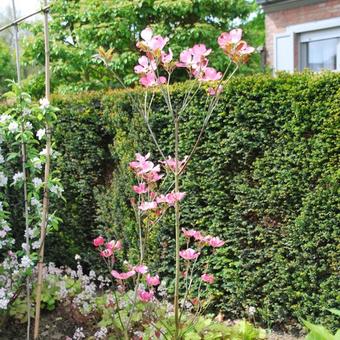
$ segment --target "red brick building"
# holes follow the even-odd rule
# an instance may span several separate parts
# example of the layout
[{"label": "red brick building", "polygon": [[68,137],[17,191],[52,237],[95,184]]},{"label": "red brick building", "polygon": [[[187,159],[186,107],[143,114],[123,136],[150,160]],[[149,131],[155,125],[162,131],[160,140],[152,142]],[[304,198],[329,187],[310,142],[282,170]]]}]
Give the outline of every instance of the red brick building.
[{"label": "red brick building", "polygon": [[340,0],[257,0],[257,3],[261,5],[266,15],[265,23],[266,29],[266,42],[265,46],[266,60],[267,65],[271,67],[275,70],[284,70],[288,71],[301,70],[305,68],[309,68],[316,71],[323,69],[340,70]]}]

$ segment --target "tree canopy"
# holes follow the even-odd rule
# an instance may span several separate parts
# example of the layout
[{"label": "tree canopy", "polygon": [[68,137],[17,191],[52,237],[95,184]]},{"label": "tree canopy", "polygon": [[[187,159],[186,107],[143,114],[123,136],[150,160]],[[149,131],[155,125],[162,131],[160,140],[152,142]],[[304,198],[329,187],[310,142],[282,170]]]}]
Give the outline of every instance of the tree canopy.
[{"label": "tree canopy", "polygon": [[12,60],[12,56],[9,48],[4,41],[0,40],[0,94],[5,92],[7,90],[6,81],[8,79],[14,79],[15,75],[15,68]]},{"label": "tree canopy", "polygon": [[[106,49],[112,48],[118,53],[114,64],[115,70],[124,80],[129,85],[133,84],[137,78],[133,73],[133,67],[136,63],[138,58],[138,52],[135,45],[139,32],[149,25],[159,34],[165,35],[170,38],[170,46],[176,56],[183,48],[190,47],[195,43],[201,42],[218,51],[216,40],[221,31],[226,31],[236,26],[244,28],[245,36],[249,43],[259,47],[263,42],[263,17],[253,0],[112,0],[55,0],[52,5],[50,30],[51,38],[51,55],[53,71],[54,90],[63,92],[112,87],[118,86],[97,63],[92,57],[100,46]],[[28,41],[30,48],[25,50],[25,61],[32,64],[36,63],[44,64],[42,24],[36,24],[30,28],[34,34]],[[223,69],[227,61],[221,52],[215,52],[211,59],[212,66]],[[248,65],[248,70],[259,71],[259,58],[258,56]]]}]

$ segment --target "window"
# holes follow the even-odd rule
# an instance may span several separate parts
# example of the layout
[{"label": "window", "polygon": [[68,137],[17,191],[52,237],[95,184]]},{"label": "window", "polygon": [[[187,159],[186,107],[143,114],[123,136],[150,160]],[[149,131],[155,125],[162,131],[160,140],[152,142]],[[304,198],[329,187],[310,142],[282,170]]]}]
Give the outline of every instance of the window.
[{"label": "window", "polygon": [[340,30],[338,27],[333,29],[302,33],[300,36],[300,69],[308,68],[314,71],[319,71],[324,69],[335,70],[340,70]]}]

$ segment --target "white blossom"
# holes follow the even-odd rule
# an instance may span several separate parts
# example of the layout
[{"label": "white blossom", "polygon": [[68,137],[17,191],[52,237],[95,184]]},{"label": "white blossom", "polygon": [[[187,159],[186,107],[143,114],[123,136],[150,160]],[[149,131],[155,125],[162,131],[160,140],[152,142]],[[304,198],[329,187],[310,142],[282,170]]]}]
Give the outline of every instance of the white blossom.
[{"label": "white blossom", "polygon": [[29,249],[29,245],[26,243],[22,243],[22,245],[21,245],[23,250],[28,251]]},{"label": "white blossom", "polygon": [[11,117],[9,115],[5,114],[1,114],[0,117],[0,123],[6,123]]},{"label": "white blossom", "polygon": [[10,299],[8,298],[3,297],[5,298],[0,298],[0,309],[5,309],[3,310],[7,309],[8,303],[9,305]]},{"label": "white blossom", "polygon": [[38,187],[42,185],[43,181],[39,178],[36,177],[32,179],[32,182],[35,187]]},{"label": "white blossom", "polygon": [[39,129],[36,134],[37,137],[40,141],[42,138],[45,134],[45,129]]},{"label": "white blossom", "polygon": [[14,174],[13,179],[13,184],[15,184],[20,181],[22,181],[24,177],[24,173],[22,172],[16,172],[18,173]]},{"label": "white blossom", "polygon": [[8,179],[3,172],[0,172],[0,187],[6,186],[8,181]]},{"label": "white blossom", "polygon": [[5,160],[2,154],[0,154],[0,164],[4,163],[5,161]]},{"label": "white blossom", "polygon": [[25,230],[24,235],[25,237],[32,238],[34,233],[34,229],[32,228],[27,228],[29,229]]},{"label": "white blossom", "polygon": [[256,311],[256,308],[252,306],[251,305],[248,309],[248,315],[250,316],[254,316]]},{"label": "white blossom", "polygon": [[85,336],[83,332],[83,327],[78,327],[80,328],[77,328],[72,338],[74,340],[79,340],[85,338]]},{"label": "white blossom", "polygon": [[39,170],[42,169],[42,164],[40,158],[36,157],[35,156],[32,160],[33,166],[37,169]]},{"label": "white blossom", "polygon": [[31,114],[31,110],[27,108],[24,108],[22,114],[23,116],[27,116]]},{"label": "white blossom", "polygon": [[[45,147],[40,153],[40,155],[45,156],[47,156],[47,147]],[[50,155],[52,155],[52,148],[50,148]]]},{"label": "white blossom", "polygon": [[40,109],[43,109],[41,110],[48,108],[50,103],[49,104],[49,100],[47,98],[43,98],[39,100],[40,105]]},{"label": "white blossom", "polygon": [[101,327],[94,335],[94,336],[96,340],[105,339],[107,335],[107,333],[108,331],[106,327]]},{"label": "white blossom", "polygon": [[59,198],[64,190],[63,189],[63,188],[57,185],[53,185],[50,187],[50,191],[55,194],[56,194]]},{"label": "white blossom", "polygon": [[39,240],[32,242],[31,246],[33,250],[34,249],[39,249],[40,245],[40,240]]},{"label": "white blossom", "polygon": [[33,206],[37,206],[38,208],[41,204],[39,200],[34,197],[32,197],[31,200],[31,205]]},{"label": "white blossom", "polygon": [[31,130],[33,127],[32,123],[30,122],[26,122],[25,126],[27,130]]},{"label": "white blossom", "polygon": [[17,132],[19,127],[18,125],[19,124],[15,122],[11,122],[8,126],[8,128],[9,132],[13,133]]},{"label": "white blossom", "polygon": [[28,268],[29,267],[33,264],[30,258],[26,255],[24,255],[21,260],[20,267],[24,268]]}]

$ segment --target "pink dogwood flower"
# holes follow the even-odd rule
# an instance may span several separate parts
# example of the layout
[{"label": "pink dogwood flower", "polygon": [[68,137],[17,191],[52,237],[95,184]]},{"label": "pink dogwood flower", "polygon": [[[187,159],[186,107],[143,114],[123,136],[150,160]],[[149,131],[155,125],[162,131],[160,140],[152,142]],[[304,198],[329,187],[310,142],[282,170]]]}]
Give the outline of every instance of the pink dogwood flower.
[{"label": "pink dogwood flower", "polygon": [[214,68],[210,67],[206,67],[204,70],[203,75],[200,79],[200,80],[205,81],[216,81],[221,79],[222,77],[222,73],[215,70]]},{"label": "pink dogwood flower", "polygon": [[134,192],[135,192],[140,195],[144,193],[147,193],[148,191],[148,189],[145,183],[141,183],[137,186],[135,185],[132,187]]},{"label": "pink dogwood flower", "polygon": [[218,237],[211,237],[208,242],[210,246],[214,247],[215,248],[223,246],[226,243]]},{"label": "pink dogwood flower", "polygon": [[141,301],[143,302],[147,302],[151,301],[154,296],[154,292],[152,291],[139,290],[138,292],[138,296]]},{"label": "pink dogwood flower", "polygon": [[134,274],[135,276],[135,272],[134,270],[128,271],[130,272],[120,273],[114,270],[112,270],[111,273],[111,275],[115,278],[119,280],[125,280],[133,276]]},{"label": "pink dogwood flower", "polygon": [[160,54],[160,52],[164,47],[168,41],[170,39],[166,38],[161,37],[163,36],[158,35],[154,36],[153,33],[152,29],[148,27],[141,32],[141,37],[143,41],[138,42],[136,46],[140,49],[146,52],[150,51],[154,54]]},{"label": "pink dogwood flower", "polygon": [[167,203],[167,199],[166,195],[163,194],[159,195],[156,199],[156,201],[158,204],[163,203]]},{"label": "pink dogwood flower", "polygon": [[182,232],[184,236],[184,237],[189,238],[193,237],[196,240],[202,240],[203,237],[200,231],[192,230],[194,229],[187,230],[184,228],[182,228]]},{"label": "pink dogwood flower", "polygon": [[152,167],[154,163],[147,161],[149,159],[150,155],[150,153],[144,156],[138,153],[136,153],[136,160],[129,163],[129,165],[132,169],[136,170],[140,170],[145,168],[145,167],[149,166],[149,163],[152,163]]},{"label": "pink dogwood flower", "polygon": [[208,62],[209,61],[205,58],[211,53],[211,49],[207,49],[205,45],[203,44],[197,44],[190,48],[185,50],[180,53],[180,62],[176,63],[178,67],[183,67],[191,69],[196,69],[199,67],[206,66]]},{"label": "pink dogwood flower", "polygon": [[139,205],[139,209],[143,211],[145,211],[155,209],[157,208],[157,202],[153,201],[149,202],[144,202]]},{"label": "pink dogwood flower", "polygon": [[221,85],[220,85],[215,89],[210,87],[209,89],[208,87],[208,94],[211,96],[215,96],[220,94],[223,90],[223,86]]},{"label": "pink dogwood flower", "polygon": [[163,51],[161,53],[161,61],[163,64],[167,64],[171,62],[173,58],[173,54],[171,49],[169,47],[169,52],[167,53]]},{"label": "pink dogwood flower", "polygon": [[150,286],[158,286],[160,283],[159,276],[157,276],[159,275],[151,276],[148,274],[147,273],[146,280],[147,284]]},{"label": "pink dogwood flower", "polygon": [[214,275],[212,274],[206,274],[206,273],[201,276],[202,281],[207,282],[205,283],[213,284],[214,280]]},{"label": "pink dogwood flower", "polygon": [[[208,63],[208,59],[206,58],[210,53],[212,49],[207,49],[204,44],[200,44],[192,46],[193,47],[183,51],[180,54],[180,61],[175,65],[178,67],[182,67],[186,68],[193,74],[196,79],[202,80],[204,75],[204,71],[207,67]],[[217,77],[217,74],[212,75],[212,71],[208,71],[206,78],[207,82],[213,75],[213,78]]]},{"label": "pink dogwood flower", "polygon": [[122,248],[122,242],[120,240],[116,241],[114,240],[112,240],[106,244],[106,249],[109,249],[113,251],[113,252],[117,250],[121,250]]},{"label": "pink dogwood flower", "polygon": [[154,170],[148,173],[143,175],[143,178],[148,182],[156,182],[160,180],[160,179],[164,177],[164,175],[163,174],[159,174],[159,171],[154,171]]},{"label": "pink dogwood flower", "polygon": [[105,249],[100,252],[100,256],[107,258],[113,255],[113,253],[112,249],[109,249],[107,248]]},{"label": "pink dogwood flower", "polygon": [[145,87],[149,87],[156,86],[161,84],[165,84],[167,80],[166,79],[164,76],[160,76],[158,79],[154,72],[150,72],[141,77],[140,80],[140,84],[144,86]]},{"label": "pink dogwood flower", "polygon": [[225,32],[221,33],[218,39],[218,43],[221,48],[224,49],[228,44],[232,44],[236,45],[237,43],[241,41],[242,35],[242,29],[234,29],[229,32]]},{"label": "pink dogwood flower", "polygon": [[198,258],[200,254],[191,248],[188,248],[188,249],[180,251],[179,254],[183,259],[188,260],[194,260]]},{"label": "pink dogwood flower", "polygon": [[[201,69],[206,67],[208,63],[208,59],[206,57],[210,52],[212,50],[206,50],[205,45],[201,45],[205,47],[203,48],[197,46],[201,46],[200,45],[196,45],[192,48],[190,48],[181,52],[180,55],[180,62],[176,63],[177,67],[182,67],[187,68],[193,70]],[[201,52],[205,51],[205,53]]]},{"label": "pink dogwood flower", "polygon": [[175,203],[176,202],[182,200],[185,196],[186,193],[182,192],[177,192],[179,193],[170,193],[165,195],[163,194],[159,195],[156,199],[156,202],[159,203],[165,203],[169,205],[169,206],[173,206]]},{"label": "pink dogwood flower", "polygon": [[148,267],[142,264],[140,265],[138,265],[133,268],[134,271],[141,274],[146,274],[148,271]]},{"label": "pink dogwood flower", "polygon": [[[176,159],[169,156],[168,155],[168,159],[165,160],[160,162],[173,171],[177,170],[176,169]],[[188,158],[188,156],[185,156],[183,160],[179,161],[178,160],[178,165],[179,171],[181,170]]]},{"label": "pink dogwood flower", "polygon": [[222,32],[218,39],[218,43],[224,52],[233,62],[238,63],[243,62],[247,62],[251,53],[255,51],[254,47],[249,46],[245,41],[241,40],[242,36],[242,29],[235,29],[228,32]]},{"label": "pink dogwood flower", "polygon": [[151,60],[145,56],[141,56],[138,60],[139,64],[134,67],[134,70],[136,74],[144,74],[155,71],[157,68],[156,62],[153,60]]},{"label": "pink dogwood flower", "polygon": [[99,236],[93,240],[93,245],[96,247],[103,245],[105,241],[103,237],[101,236]]},{"label": "pink dogwood flower", "polygon": [[174,192],[166,195],[166,203],[170,206],[174,206],[177,201],[180,201],[185,197],[186,193],[184,192]]}]

